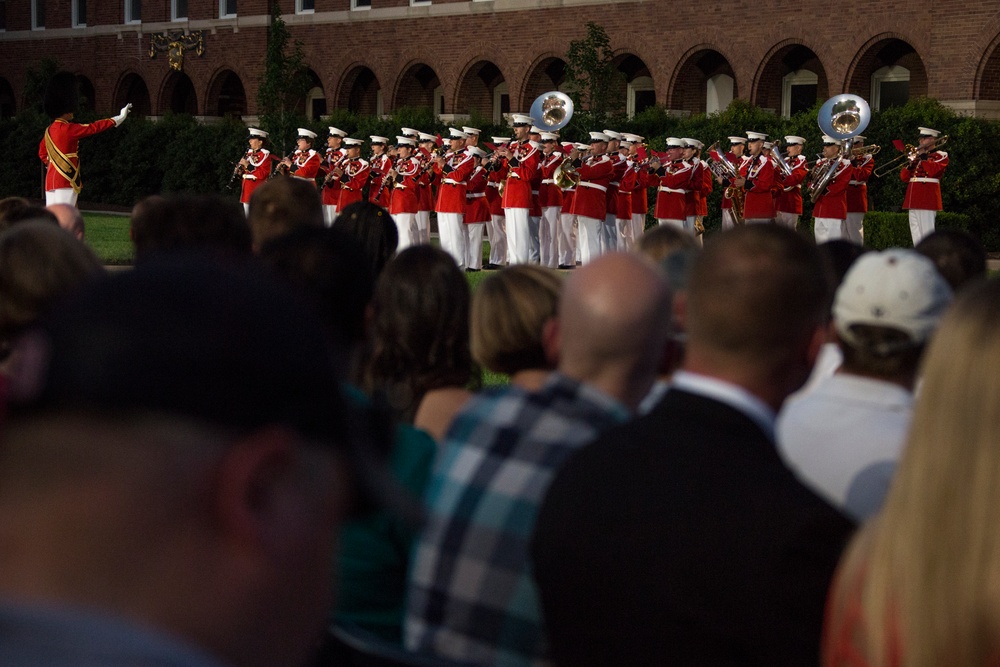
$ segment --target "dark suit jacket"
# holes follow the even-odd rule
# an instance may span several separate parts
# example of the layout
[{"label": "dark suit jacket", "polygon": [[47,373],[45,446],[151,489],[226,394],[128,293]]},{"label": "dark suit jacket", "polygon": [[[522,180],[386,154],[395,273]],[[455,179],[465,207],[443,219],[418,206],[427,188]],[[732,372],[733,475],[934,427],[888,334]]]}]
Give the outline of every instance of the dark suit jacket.
[{"label": "dark suit jacket", "polygon": [[614,429],[574,455],[560,471],[548,493],[536,525],[533,546],[536,576],[554,657],[562,666],[600,665],[817,665],[825,596],[837,560],[854,525],[800,483],[782,463],[769,437],[746,415],[716,400],[672,389],[649,415]]}]

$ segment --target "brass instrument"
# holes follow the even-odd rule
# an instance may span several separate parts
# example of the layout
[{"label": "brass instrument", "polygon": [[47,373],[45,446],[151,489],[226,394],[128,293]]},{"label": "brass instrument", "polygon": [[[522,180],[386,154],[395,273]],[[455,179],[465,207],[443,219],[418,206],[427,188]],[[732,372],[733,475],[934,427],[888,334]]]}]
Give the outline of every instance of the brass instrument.
[{"label": "brass instrument", "polygon": [[580,181],[580,176],[577,170],[573,167],[571,157],[566,157],[553,173],[553,180],[556,186],[562,189],[574,188],[578,186]]},{"label": "brass instrument", "polygon": [[[730,162],[726,156],[718,148],[720,142],[716,142],[708,149],[709,160],[708,165],[713,174],[722,179],[734,180],[740,178],[739,168]],[[736,225],[743,225],[744,219],[745,189],[740,186],[729,185],[724,191],[723,196],[732,201],[732,216]]]},{"label": "brass instrument", "polygon": [[[911,163],[919,157],[920,153],[919,147],[911,144],[906,144],[904,152],[873,170],[873,175],[880,178],[899,169],[904,162]],[[935,141],[934,150],[936,150],[947,143],[950,135],[946,135]]]},{"label": "brass instrument", "polygon": [[864,131],[870,121],[871,112],[868,103],[861,97],[849,94],[842,94],[831,98],[824,103],[819,111],[818,124],[823,133],[841,142],[838,154],[825,165],[819,159],[810,172],[810,182],[808,189],[810,200],[814,203],[824,194],[830,182],[838,172],[843,158],[851,152],[850,140]]},{"label": "brass instrument", "polygon": [[784,158],[780,150],[778,142],[776,142],[772,145],[771,154],[785,178],[789,177],[792,173],[792,169]]},{"label": "brass instrument", "polygon": [[856,159],[865,156],[870,156],[872,157],[880,152],[881,148],[879,145],[871,144],[872,145],[856,146],[851,149],[852,157]]},{"label": "brass instrument", "polygon": [[536,122],[539,127],[547,131],[556,131],[568,124],[574,112],[574,105],[570,97],[564,93],[557,91],[550,91],[541,95],[532,103],[529,114]]}]

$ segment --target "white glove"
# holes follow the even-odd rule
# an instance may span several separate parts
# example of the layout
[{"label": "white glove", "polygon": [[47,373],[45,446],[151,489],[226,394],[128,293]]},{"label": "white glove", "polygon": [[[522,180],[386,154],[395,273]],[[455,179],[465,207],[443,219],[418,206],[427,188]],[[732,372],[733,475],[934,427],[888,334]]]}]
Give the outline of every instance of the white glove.
[{"label": "white glove", "polygon": [[257,180],[257,176],[250,174],[244,174],[243,177],[244,180]]},{"label": "white glove", "polygon": [[122,122],[126,119],[132,107],[132,103],[129,103],[123,107],[118,115],[113,117],[112,120],[115,122],[116,126],[120,126]]}]

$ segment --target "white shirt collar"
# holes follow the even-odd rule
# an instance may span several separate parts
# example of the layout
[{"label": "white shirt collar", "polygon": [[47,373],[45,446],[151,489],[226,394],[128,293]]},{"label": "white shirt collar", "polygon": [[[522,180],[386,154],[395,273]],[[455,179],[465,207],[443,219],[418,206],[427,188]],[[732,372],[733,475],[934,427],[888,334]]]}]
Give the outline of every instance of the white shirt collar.
[{"label": "white shirt collar", "polygon": [[725,404],[744,414],[758,425],[773,442],[775,438],[775,412],[763,401],[740,386],[716,378],[687,371],[676,371],[671,379],[671,389],[677,389],[716,400]]}]

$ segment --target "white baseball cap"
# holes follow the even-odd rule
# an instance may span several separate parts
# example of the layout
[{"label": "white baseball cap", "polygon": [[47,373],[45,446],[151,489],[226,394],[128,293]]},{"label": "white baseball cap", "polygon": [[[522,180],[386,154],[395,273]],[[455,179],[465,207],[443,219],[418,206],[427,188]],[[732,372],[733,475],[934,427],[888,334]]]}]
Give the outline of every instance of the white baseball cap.
[{"label": "white baseball cap", "polygon": [[929,337],[952,299],[952,291],[931,260],[913,250],[892,249],[880,252],[870,252],[857,259],[846,275],[836,294],[833,310],[835,327],[839,336],[849,344],[858,342],[851,329],[856,325],[869,325],[892,328],[906,333],[914,344],[924,343]]}]

